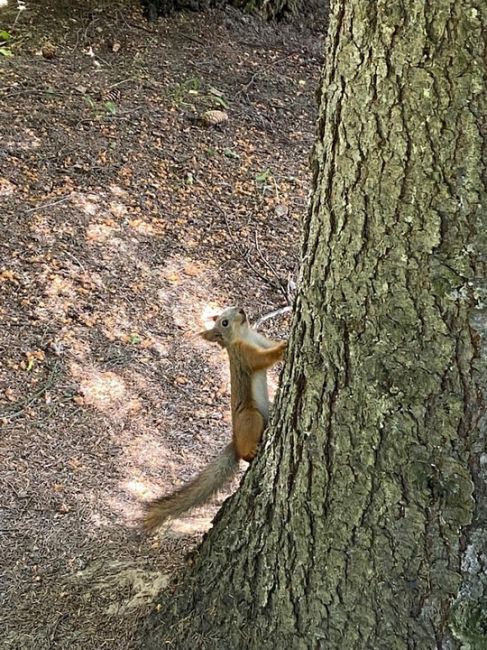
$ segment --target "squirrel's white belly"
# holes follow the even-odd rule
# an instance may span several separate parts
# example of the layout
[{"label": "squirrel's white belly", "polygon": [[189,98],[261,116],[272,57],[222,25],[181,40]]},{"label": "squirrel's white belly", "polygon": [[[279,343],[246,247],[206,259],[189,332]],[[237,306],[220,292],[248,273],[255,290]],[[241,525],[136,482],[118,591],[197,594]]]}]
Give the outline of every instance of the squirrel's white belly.
[{"label": "squirrel's white belly", "polygon": [[257,408],[262,415],[266,423],[266,425],[269,417],[269,403],[266,370],[255,372],[252,378],[252,396]]}]

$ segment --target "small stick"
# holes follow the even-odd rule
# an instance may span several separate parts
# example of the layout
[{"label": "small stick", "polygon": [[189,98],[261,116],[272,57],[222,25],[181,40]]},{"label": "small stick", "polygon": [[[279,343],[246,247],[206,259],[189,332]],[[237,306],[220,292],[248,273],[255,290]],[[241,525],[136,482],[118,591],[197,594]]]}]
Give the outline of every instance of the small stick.
[{"label": "small stick", "polygon": [[67,200],[71,197],[71,193],[55,201],[44,203],[46,204],[40,204],[34,207],[27,210],[26,209],[26,213],[31,213],[40,209],[44,209],[61,203]]},{"label": "small stick", "polygon": [[262,253],[259,246],[258,241],[257,231],[255,231],[255,242],[256,250],[260,258],[264,264],[266,266],[276,279],[280,292],[283,294],[289,304],[289,296],[287,290],[283,287],[278,274],[274,267],[271,264],[265,257]]},{"label": "small stick", "polygon": [[283,294],[283,287],[279,284],[274,282],[268,277],[260,273],[248,259],[248,250],[246,251],[241,246],[232,232],[225,212],[207,189],[202,182],[196,179],[196,182],[200,185],[207,195],[211,202],[212,202],[222,215],[224,220],[227,231],[234,245],[249,268],[255,275],[268,284],[277,291]]},{"label": "small stick", "polygon": [[257,329],[267,320],[291,311],[292,307],[289,305],[278,309],[268,313],[261,316],[254,322],[253,327]]}]

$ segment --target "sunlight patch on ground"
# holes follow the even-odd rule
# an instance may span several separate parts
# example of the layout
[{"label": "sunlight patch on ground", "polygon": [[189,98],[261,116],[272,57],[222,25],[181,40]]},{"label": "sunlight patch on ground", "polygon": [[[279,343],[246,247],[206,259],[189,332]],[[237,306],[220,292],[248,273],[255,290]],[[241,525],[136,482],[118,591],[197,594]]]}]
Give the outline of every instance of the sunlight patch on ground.
[{"label": "sunlight patch on ground", "polygon": [[55,232],[53,232],[52,225],[50,221],[50,217],[48,215],[38,214],[31,217],[29,227],[36,240],[41,244],[50,245],[54,244],[57,238]]},{"label": "sunlight patch on ground", "polygon": [[65,276],[55,273],[50,272],[47,268],[44,277],[44,299],[38,300],[35,306],[35,313],[40,319],[49,321],[55,318],[66,322],[66,317],[69,310],[77,298],[77,290],[72,280]]},{"label": "sunlight patch on ground", "polygon": [[136,322],[127,314],[126,304],[119,302],[115,302],[105,307],[102,320],[99,321],[99,328],[108,341],[119,341],[128,346],[136,346],[138,350],[154,349],[161,357],[166,356],[168,352],[168,345],[157,335],[152,333],[145,325],[145,319],[141,318]]},{"label": "sunlight patch on ground", "polygon": [[189,451],[179,450],[177,454],[171,451],[162,443],[163,437],[163,427],[159,425],[150,432],[146,432],[133,438],[124,446],[123,451],[125,457],[121,466],[130,468],[130,475],[121,484],[124,491],[137,496],[139,492],[144,491],[145,495],[152,497],[159,493],[160,487],[148,478],[146,478],[147,474],[155,476],[156,481],[159,474],[163,474],[165,479],[169,478],[172,487],[176,488],[185,481],[181,477],[182,469],[186,467],[186,473],[193,460],[193,453]]},{"label": "sunlight patch on ground", "polygon": [[[132,214],[134,208],[130,210],[127,204],[130,198],[127,192],[116,186],[111,185],[109,189],[115,198],[110,200],[101,193],[101,195],[76,193],[73,198],[74,205],[80,209],[89,217],[96,217],[96,221],[91,222],[86,229],[86,242],[91,243],[109,243],[112,249],[119,250],[130,257],[134,262],[143,263],[131,252],[130,238],[134,233],[147,237],[156,236],[165,232],[167,226],[165,222],[159,223],[157,219],[148,220],[140,216]],[[124,234],[129,236],[129,241],[114,236],[115,234],[120,235],[125,230]]]},{"label": "sunlight patch on ground", "polygon": [[[107,501],[112,511],[119,513],[127,521],[133,520],[135,516],[140,516],[142,502],[159,495],[162,491],[157,479],[162,478],[166,481],[170,477],[171,490],[177,488],[183,481],[177,478],[181,472],[181,465],[188,461],[182,456],[178,454],[176,458],[171,457],[171,452],[161,443],[161,425],[159,424],[151,431],[142,432],[138,430],[136,436],[128,434],[118,439],[121,449],[119,468],[120,473],[126,475],[119,483],[119,489]],[[148,475],[155,477],[152,480]],[[143,420],[140,427],[144,426]]]},{"label": "sunlight patch on ground", "polygon": [[197,533],[204,533],[211,527],[214,514],[205,516],[191,516],[188,514],[181,518],[175,519],[169,522],[169,525],[172,532],[183,537]]},{"label": "sunlight patch on ground", "polygon": [[[142,518],[143,510],[142,506],[143,502],[149,499],[145,497],[141,497],[137,499],[127,500],[125,495],[118,493],[113,493],[110,495],[102,495],[105,504],[116,518],[117,524],[120,524],[127,528],[136,531],[142,531]],[[106,521],[103,527],[110,528],[113,526],[113,522]],[[96,526],[96,522],[93,518],[93,525]]]},{"label": "sunlight patch on ground", "polygon": [[[90,515],[90,519],[92,524],[95,529],[105,528],[109,528],[111,524],[110,519],[106,516],[102,515],[98,509],[93,509]],[[96,537],[98,533],[92,531],[92,536]],[[96,508],[96,502],[92,505]]]},{"label": "sunlight patch on ground", "polygon": [[220,311],[219,301],[208,301],[208,297],[214,294],[213,286],[216,280],[217,270],[187,257],[181,256],[175,256],[166,260],[164,267],[157,272],[159,286],[158,293],[158,300],[162,307],[170,308],[172,317],[176,325],[182,329],[189,336],[196,334],[206,327],[208,317]]},{"label": "sunlight patch on ground", "polygon": [[71,199],[74,206],[80,209],[88,216],[94,216],[99,212],[100,208],[99,202],[101,198],[95,194],[84,194],[80,192],[75,192]]},{"label": "sunlight patch on ground", "polygon": [[[166,358],[170,352],[170,348],[166,341],[156,334],[152,333],[148,328],[143,325],[142,319],[137,323],[133,323],[132,319],[126,314],[124,305],[114,304],[112,308],[103,314],[103,319],[99,324],[101,331],[108,341],[119,341],[129,347],[136,346],[139,351],[148,350],[152,349],[157,353],[160,358]],[[141,376],[139,376],[139,381],[141,380]]]},{"label": "sunlight patch on ground", "polygon": [[130,197],[130,194],[126,190],[119,186],[115,184],[111,184],[109,187],[110,192],[115,196],[120,199],[124,199],[122,200],[128,201]]},{"label": "sunlight patch on ground", "polygon": [[133,219],[128,222],[129,226],[137,232],[142,235],[151,236],[155,234],[155,230],[152,224],[141,219]]},{"label": "sunlight patch on ground", "polygon": [[126,305],[117,303],[105,311],[103,322],[101,325],[101,330],[106,338],[111,341],[119,340],[127,342],[131,342],[131,337],[136,335],[131,320],[127,314],[126,309]]},{"label": "sunlight patch on ground", "polygon": [[[19,150],[27,151],[39,148],[43,142],[32,129],[25,128],[19,132],[15,140],[10,139],[2,143],[2,148],[15,150]],[[12,88],[15,88],[16,84],[12,84]]]},{"label": "sunlight patch on ground", "polygon": [[153,602],[157,595],[169,584],[169,575],[162,573],[159,566],[156,570],[144,570],[136,562],[116,560],[114,561],[96,560],[85,569],[77,572],[70,580],[83,586],[82,599],[88,601],[104,593],[107,601],[106,613],[113,615],[120,615],[130,610],[142,607]]},{"label": "sunlight patch on ground", "polygon": [[86,229],[86,241],[89,243],[105,243],[112,239],[114,234],[121,232],[121,225],[128,214],[126,205],[118,200],[113,200],[108,203],[108,212],[105,208],[106,198],[103,193],[97,194],[84,194],[77,191],[72,198],[72,203],[88,217],[96,217],[96,221],[91,222]]},{"label": "sunlight patch on ground", "polygon": [[[139,436],[126,440],[122,447],[122,454],[120,460],[120,472],[126,472],[126,478],[120,481],[117,492],[106,496],[105,500],[111,511],[117,513],[124,521],[125,525],[139,528],[142,513],[143,503],[159,496],[164,493],[169,493],[179,488],[198,473],[205,466],[205,461],[195,455],[195,451],[181,449],[176,453],[164,445],[160,426],[152,432],[147,432]],[[192,532],[200,530],[199,522]],[[208,528],[206,523],[201,530]]]},{"label": "sunlight patch on ground", "polygon": [[169,346],[165,343],[157,339],[157,337],[152,338],[152,349],[157,352],[157,354],[161,357],[167,357],[169,353]]},{"label": "sunlight patch on ground", "polygon": [[85,361],[89,356],[91,352],[89,344],[79,337],[74,329],[68,327],[60,330],[51,343],[51,350],[60,355],[68,352],[70,356],[80,362]]},{"label": "sunlight patch on ground", "polygon": [[109,208],[112,215],[118,219],[124,218],[127,214],[127,209],[126,205],[118,201],[111,201],[109,204]]},{"label": "sunlight patch on ground", "polygon": [[4,197],[13,195],[16,189],[16,186],[7,179],[5,178],[0,178],[0,196]]},{"label": "sunlight patch on ground", "polygon": [[71,280],[69,278],[52,274],[49,278],[49,284],[46,285],[45,291],[46,295],[50,297],[54,303],[58,297],[66,297],[72,300],[76,297],[76,291]]},{"label": "sunlight patch on ground", "polygon": [[70,366],[72,376],[78,381],[80,395],[77,403],[93,407],[104,413],[110,413],[119,418],[135,414],[141,410],[140,400],[130,394],[122,377],[111,371],[102,372],[93,368],[86,368],[73,361]]},{"label": "sunlight patch on ground", "polygon": [[111,238],[114,232],[119,232],[119,226],[113,220],[109,220],[102,223],[93,223],[88,226],[86,232],[86,238],[88,242],[96,242],[101,243],[105,242]]},{"label": "sunlight patch on ground", "polygon": [[141,481],[137,480],[129,480],[126,484],[126,490],[133,494],[136,498],[145,499],[149,497],[149,491],[145,483]]}]

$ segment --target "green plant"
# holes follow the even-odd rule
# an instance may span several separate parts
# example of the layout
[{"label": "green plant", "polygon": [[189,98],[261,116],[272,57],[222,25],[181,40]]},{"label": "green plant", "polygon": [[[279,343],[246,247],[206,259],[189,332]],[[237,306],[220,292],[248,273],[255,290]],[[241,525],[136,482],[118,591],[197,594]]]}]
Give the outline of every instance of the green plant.
[{"label": "green plant", "polygon": [[201,87],[201,80],[197,76],[186,80],[176,85],[169,93],[171,99],[177,106],[184,105],[192,105],[187,100],[187,95],[198,95]]},{"label": "green plant", "polygon": [[11,35],[8,31],[4,30],[0,30],[0,55],[8,58],[13,56],[13,53],[9,47],[4,47],[4,45],[8,43],[11,39]]},{"label": "green plant", "polygon": [[105,108],[108,113],[112,115],[116,115],[118,111],[117,106],[113,101],[106,101],[104,104]]}]

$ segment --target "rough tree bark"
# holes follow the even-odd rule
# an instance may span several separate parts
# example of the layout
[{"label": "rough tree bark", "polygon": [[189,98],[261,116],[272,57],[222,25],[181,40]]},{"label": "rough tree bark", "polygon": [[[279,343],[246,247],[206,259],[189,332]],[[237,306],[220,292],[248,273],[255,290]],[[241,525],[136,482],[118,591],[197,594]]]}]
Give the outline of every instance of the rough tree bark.
[{"label": "rough tree bark", "polygon": [[388,0],[335,1],[329,25],[316,146],[312,158],[314,189],[310,210],[304,222],[302,264],[289,350],[271,425],[263,449],[234,497],[223,508],[178,589],[164,600],[145,628],[143,648],[275,649],[377,650],[487,648],[487,564],[485,423],[482,398],[486,366],[479,331],[485,332],[485,313],[481,310],[480,261],[486,251],[484,211],[486,193],[482,177],[485,161],[481,123],[483,94],[482,33],[487,27],[485,2],[470,0]]}]

